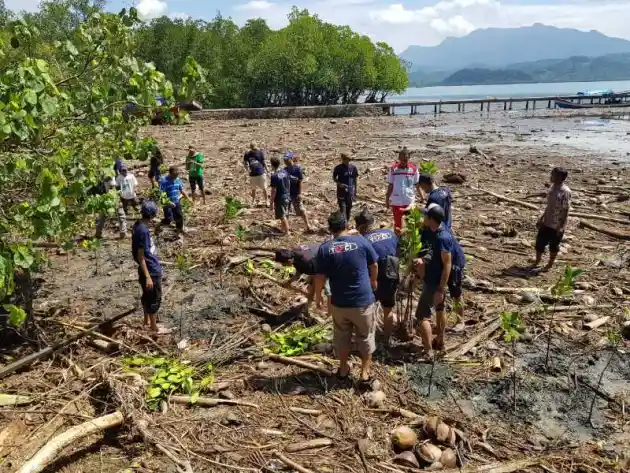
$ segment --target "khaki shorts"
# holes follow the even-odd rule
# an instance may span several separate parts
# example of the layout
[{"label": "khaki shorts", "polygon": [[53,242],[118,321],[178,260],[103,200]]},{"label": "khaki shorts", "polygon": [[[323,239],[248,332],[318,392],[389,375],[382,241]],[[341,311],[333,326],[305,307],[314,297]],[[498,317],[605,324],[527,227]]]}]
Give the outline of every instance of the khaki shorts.
[{"label": "khaki shorts", "polygon": [[291,204],[297,216],[303,216],[305,212],[305,209],[300,195],[296,197],[291,197]]},{"label": "khaki shorts", "polygon": [[341,349],[350,350],[351,346],[353,331],[355,334],[355,342],[358,350],[362,357],[372,354],[376,348],[375,338],[376,324],[376,307],[374,303],[367,307],[343,308],[332,306],[332,316],[334,324],[334,330],[333,343],[337,353]]},{"label": "khaki shorts", "polygon": [[252,188],[258,188],[266,190],[267,189],[267,185],[265,177],[265,175],[262,175],[258,176],[250,176],[250,184]]}]

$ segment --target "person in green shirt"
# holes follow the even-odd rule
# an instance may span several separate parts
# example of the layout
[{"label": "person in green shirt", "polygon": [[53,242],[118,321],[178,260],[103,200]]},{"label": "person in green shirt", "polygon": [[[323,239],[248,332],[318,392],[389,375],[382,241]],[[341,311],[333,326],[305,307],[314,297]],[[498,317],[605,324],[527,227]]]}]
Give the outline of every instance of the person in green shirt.
[{"label": "person in green shirt", "polygon": [[186,167],[189,173],[189,181],[191,188],[191,196],[194,202],[196,189],[198,186],[202,197],[203,204],[206,205],[206,199],[204,190],[203,167],[203,156],[200,152],[196,152],[195,147],[191,145],[188,149],[188,154],[186,158]]}]

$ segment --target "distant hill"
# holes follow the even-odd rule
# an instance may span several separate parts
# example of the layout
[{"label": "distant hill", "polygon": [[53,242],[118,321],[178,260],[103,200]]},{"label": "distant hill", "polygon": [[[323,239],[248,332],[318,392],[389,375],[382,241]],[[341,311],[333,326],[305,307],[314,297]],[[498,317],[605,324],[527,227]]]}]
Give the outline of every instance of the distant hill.
[{"label": "distant hill", "polygon": [[501,69],[495,70],[491,69],[475,68],[473,69],[462,69],[454,73],[443,80],[441,85],[453,86],[466,85],[507,84],[505,83],[527,83],[534,82],[533,77],[525,72],[519,70]]},{"label": "distant hill", "polygon": [[410,72],[420,70],[426,73],[437,71],[454,71],[465,68],[485,68],[492,69],[505,68],[511,64],[577,56],[593,57],[621,53],[630,53],[630,41],[606,36],[596,31],[583,32],[578,30],[534,24],[533,26],[517,28],[492,28],[476,30],[466,36],[458,38],[448,38],[435,47],[410,46],[399,56],[411,64]]},{"label": "distant hill", "polygon": [[[578,81],[582,82],[595,81],[622,80],[630,79],[630,53],[624,54],[612,54],[596,57],[576,56],[565,59],[545,60],[513,64],[500,69],[472,68],[466,68],[457,71],[442,80],[438,85],[475,85],[544,82],[571,82]],[[411,77],[417,73],[411,73]]]}]

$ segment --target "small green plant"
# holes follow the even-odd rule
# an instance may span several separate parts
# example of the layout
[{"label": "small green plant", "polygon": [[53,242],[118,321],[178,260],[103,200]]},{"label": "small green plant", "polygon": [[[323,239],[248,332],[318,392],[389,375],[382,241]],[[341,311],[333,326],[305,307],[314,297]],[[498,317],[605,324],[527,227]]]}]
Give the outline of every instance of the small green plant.
[{"label": "small green plant", "polygon": [[181,199],[180,203],[184,216],[189,215],[191,208],[192,210],[193,205],[190,199]]},{"label": "small green plant", "polygon": [[244,263],[244,269],[246,273],[246,274],[250,275],[254,273],[255,267],[253,260],[249,259]]},{"label": "small green plant", "polygon": [[516,364],[516,341],[519,339],[520,335],[524,330],[523,322],[519,312],[504,312],[501,317],[501,327],[504,333],[504,338],[507,343],[511,343],[511,347],[513,364],[512,376],[513,390],[513,407],[515,413],[516,411],[516,393],[517,387]]},{"label": "small green plant", "polygon": [[168,197],[167,193],[161,191],[158,186],[150,189],[149,192],[150,199],[160,206],[164,207],[170,205],[170,200]]},{"label": "small green plant", "polygon": [[85,249],[93,251],[95,259],[95,272],[94,274],[98,275],[99,271],[99,253],[101,246],[101,240],[98,238],[94,238],[92,239],[86,239],[81,242],[81,246]]},{"label": "small green plant", "polygon": [[191,403],[195,403],[201,392],[210,387],[214,382],[214,369],[211,364],[207,365],[201,374],[193,367],[174,359],[163,357],[139,356],[125,359],[124,363],[127,370],[138,371],[150,377],[146,393],[147,403],[151,409],[158,409],[162,400],[166,400],[170,394],[186,394],[191,396]]},{"label": "small green plant", "polygon": [[420,173],[429,174],[433,176],[433,175],[437,174],[439,170],[435,161],[423,161],[419,168]]},{"label": "small green plant", "polygon": [[235,218],[240,210],[244,207],[241,201],[230,196],[225,196],[225,218],[228,220]]},{"label": "small green plant", "polygon": [[327,327],[317,325],[309,328],[296,327],[280,332],[265,334],[269,344],[265,349],[264,352],[288,356],[294,356],[302,354],[306,352],[313,346],[330,340],[330,333]]},{"label": "small green plant", "polygon": [[[548,317],[549,322],[548,325],[547,343],[546,350],[545,365],[547,369],[549,368],[550,356],[550,351],[553,325],[555,313],[555,307],[557,302],[557,298],[571,294],[573,290],[576,280],[583,272],[582,270],[572,268],[571,265],[567,265],[563,274],[559,279],[552,287],[550,292],[556,299],[551,313]],[[546,315],[548,311],[548,307],[546,304],[543,308]]]},{"label": "small green plant", "polygon": [[270,275],[273,275],[276,269],[276,265],[274,261],[268,259],[264,259],[266,260],[261,261],[261,267],[263,271]]},{"label": "small green plant", "polygon": [[8,312],[9,316],[8,317],[8,323],[15,328],[19,328],[23,325],[27,318],[27,314],[21,307],[11,304],[3,305],[4,310]]},{"label": "small green plant", "polygon": [[248,238],[250,233],[248,229],[245,227],[239,224],[236,229],[235,231],[235,235],[238,241],[244,241]]},{"label": "small green plant", "polygon": [[408,213],[405,218],[405,229],[401,237],[399,248],[400,248],[400,269],[402,273],[402,279],[406,292],[406,298],[398,298],[398,312],[401,316],[403,323],[406,328],[408,335],[412,335],[413,325],[413,297],[415,282],[415,278],[409,277],[413,268],[413,260],[418,257],[422,249],[422,236],[424,216],[423,211],[414,206]]}]

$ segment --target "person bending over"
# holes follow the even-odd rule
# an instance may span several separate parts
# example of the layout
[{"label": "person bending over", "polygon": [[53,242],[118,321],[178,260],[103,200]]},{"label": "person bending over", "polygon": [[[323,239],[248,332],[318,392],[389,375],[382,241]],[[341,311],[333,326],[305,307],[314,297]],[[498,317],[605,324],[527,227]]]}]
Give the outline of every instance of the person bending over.
[{"label": "person bending over", "polygon": [[290,231],[288,219],[288,214],[290,199],[290,179],[288,174],[285,169],[280,169],[280,161],[276,156],[271,159],[271,164],[273,171],[271,178],[271,205],[276,219],[280,220],[282,232],[286,236]]}]

